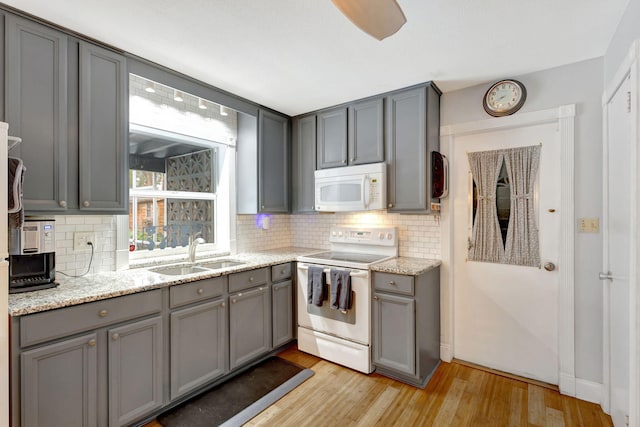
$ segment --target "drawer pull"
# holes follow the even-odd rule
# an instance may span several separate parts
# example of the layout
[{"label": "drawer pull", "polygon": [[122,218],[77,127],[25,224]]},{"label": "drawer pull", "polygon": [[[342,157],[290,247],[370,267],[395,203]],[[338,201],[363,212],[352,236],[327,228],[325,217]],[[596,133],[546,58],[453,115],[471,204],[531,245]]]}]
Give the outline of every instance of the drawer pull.
[{"label": "drawer pull", "polygon": [[253,276],[252,278],[251,276],[249,279],[249,282],[253,282],[254,280]]},{"label": "drawer pull", "polygon": [[197,291],[197,295],[198,294],[200,295],[204,293],[204,290],[201,288],[200,287]]},{"label": "drawer pull", "polygon": [[397,284],[392,280],[388,282],[388,285],[393,286],[394,286]]},{"label": "drawer pull", "polygon": [[280,270],[282,271],[279,273],[284,275],[286,272],[286,270],[282,269],[284,270]]},{"label": "drawer pull", "polygon": [[263,291],[263,287],[259,287],[259,289],[258,287],[259,291]]},{"label": "drawer pull", "polygon": [[95,347],[96,345],[96,341],[95,339],[91,339],[88,343],[88,346],[91,347]]},{"label": "drawer pull", "polygon": [[120,337],[118,333],[114,333],[112,336],[113,341],[114,340],[118,340]]},{"label": "drawer pull", "polygon": [[103,317],[101,318],[107,317],[108,313],[108,311],[104,309],[99,312],[99,317]]},{"label": "drawer pull", "polygon": [[59,206],[63,208],[66,208],[67,206],[67,202],[65,200],[61,200],[60,202],[59,200]]}]

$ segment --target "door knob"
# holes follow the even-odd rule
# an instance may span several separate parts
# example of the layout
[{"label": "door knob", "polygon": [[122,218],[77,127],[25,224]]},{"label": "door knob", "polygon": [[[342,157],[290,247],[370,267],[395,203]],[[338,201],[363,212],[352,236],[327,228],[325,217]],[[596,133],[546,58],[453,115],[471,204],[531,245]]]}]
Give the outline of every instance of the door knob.
[{"label": "door knob", "polygon": [[607,280],[612,281],[614,277],[613,276],[611,272],[605,272],[607,273],[600,272],[598,278],[599,276],[599,280]]},{"label": "door knob", "polygon": [[554,271],[556,267],[554,263],[550,262],[548,262],[544,264],[544,269],[548,271]]}]

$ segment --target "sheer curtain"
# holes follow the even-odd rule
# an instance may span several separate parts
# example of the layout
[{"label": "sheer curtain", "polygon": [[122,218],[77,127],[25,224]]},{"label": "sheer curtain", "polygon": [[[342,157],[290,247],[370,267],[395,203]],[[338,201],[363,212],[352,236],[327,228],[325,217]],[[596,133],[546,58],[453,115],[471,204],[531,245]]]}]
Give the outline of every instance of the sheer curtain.
[{"label": "sheer curtain", "polygon": [[468,260],[499,263],[504,257],[504,249],[497,212],[496,199],[496,186],[503,160],[503,155],[501,151],[486,151],[480,152],[468,153],[468,158],[473,178],[477,188],[477,208],[473,226],[472,238],[469,245]]},{"label": "sheer curtain", "polygon": [[540,266],[539,245],[538,231],[536,222],[533,192],[540,160],[540,145],[521,147],[504,151],[505,164],[510,183],[510,192],[511,206],[504,258],[504,263],[527,266]]}]

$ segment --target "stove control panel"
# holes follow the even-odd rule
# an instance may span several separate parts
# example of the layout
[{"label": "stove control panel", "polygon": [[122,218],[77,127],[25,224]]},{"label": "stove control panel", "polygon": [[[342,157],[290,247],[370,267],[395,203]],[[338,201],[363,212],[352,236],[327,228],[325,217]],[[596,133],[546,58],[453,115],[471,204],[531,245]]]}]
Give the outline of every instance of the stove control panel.
[{"label": "stove control panel", "polygon": [[332,227],[330,233],[330,243],[345,243],[380,246],[397,246],[397,229],[393,227],[353,227]]}]

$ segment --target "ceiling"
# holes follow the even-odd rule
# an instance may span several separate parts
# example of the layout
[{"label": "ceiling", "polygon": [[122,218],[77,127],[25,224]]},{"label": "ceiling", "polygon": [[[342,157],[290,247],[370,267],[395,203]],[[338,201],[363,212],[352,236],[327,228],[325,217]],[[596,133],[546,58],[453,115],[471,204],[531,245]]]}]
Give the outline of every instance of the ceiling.
[{"label": "ceiling", "polygon": [[604,55],[629,0],[398,0],[408,21],[398,33],[380,42],[359,30],[328,0],[109,0],[5,0],[6,4],[171,68],[291,116],[344,102],[431,80],[446,92],[507,77],[563,65]]}]

